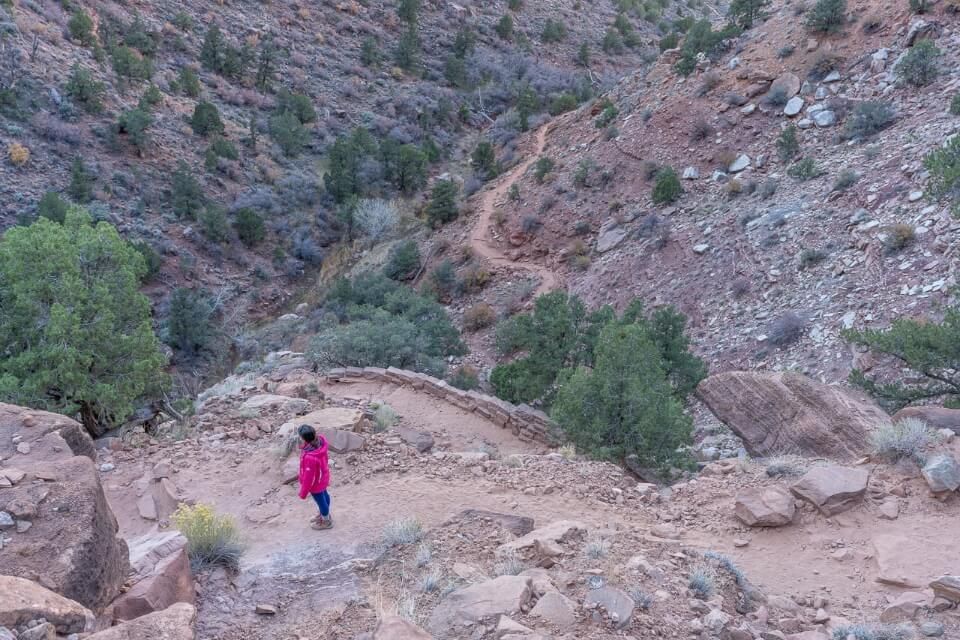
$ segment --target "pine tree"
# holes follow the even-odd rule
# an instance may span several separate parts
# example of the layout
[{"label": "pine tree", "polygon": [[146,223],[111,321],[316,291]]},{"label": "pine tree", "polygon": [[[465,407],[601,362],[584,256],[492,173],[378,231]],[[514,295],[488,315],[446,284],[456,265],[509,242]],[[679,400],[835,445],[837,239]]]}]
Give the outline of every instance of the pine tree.
[{"label": "pine tree", "polygon": [[451,180],[438,180],[433,187],[430,201],[427,208],[427,218],[432,226],[437,227],[456,218],[459,212],[457,204],[458,187],[456,183]]},{"label": "pine tree", "polygon": [[728,12],[732,20],[742,29],[747,29],[752,27],[756,21],[763,17],[770,0],[733,0],[729,7]]},{"label": "pine tree", "polygon": [[272,88],[272,84],[274,79],[276,62],[276,50],[272,41],[268,39],[262,45],[260,50],[258,64],[255,81],[255,85],[261,92],[269,92]]},{"label": "pine tree", "polygon": [[218,72],[222,71],[223,59],[223,53],[225,45],[224,39],[221,31],[217,25],[212,25],[208,30],[205,36],[200,53],[200,60],[203,67],[208,70]]},{"label": "pine tree", "polygon": [[157,395],[169,381],[163,370],[166,363],[153,330],[150,303],[138,290],[147,269],[141,254],[122,238],[114,227],[104,222],[93,225],[89,215],[81,208],[70,208],[62,225],[43,218],[28,227],[12,227],[0,239],[0,296],[4,310],[0,318],[0,401],[78,415],[92,435],[101,435],[107,428],[123,422],[147,398]]},{"label": "pine tree", "polygon": [[81,157],[77,155],[74,159],[71,166],[71,181],[67,191],[71,198],[78,203],[84,204],[88,202],[92,199],[92,185],[93,177],[87,170]]},{"label": "pine tree", "polygon": [[484,140],[480,142],[474,150],[471,157],[474,168],[484,179],[489,179],[497,175],[497,165],[494,147],[489,141]]}]

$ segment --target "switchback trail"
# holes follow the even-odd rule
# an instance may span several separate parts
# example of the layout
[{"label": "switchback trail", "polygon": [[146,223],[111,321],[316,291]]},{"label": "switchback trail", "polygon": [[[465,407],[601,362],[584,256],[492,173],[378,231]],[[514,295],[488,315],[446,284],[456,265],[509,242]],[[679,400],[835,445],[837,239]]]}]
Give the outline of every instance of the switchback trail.
[{"label": "switchback trail", "polygon": [[500,177],[495,186],[484,192],[479,205],[479,217],[470,235],[470,246],[476,254],[488,260],[491,264],[508,267],[518,267],[534,274],[541,280],[535,293],[535,297],[549,292],[562,286],[559,277],[549,267],[526,260],[512,260],[502,251],[492,243],[490,236],[491,222],[495,209],[506,201],[509,190],[539,157],[545,148],[547,136],[552,128],[552,122],[544,125],[537,131],[535,148],[525,160]]}]

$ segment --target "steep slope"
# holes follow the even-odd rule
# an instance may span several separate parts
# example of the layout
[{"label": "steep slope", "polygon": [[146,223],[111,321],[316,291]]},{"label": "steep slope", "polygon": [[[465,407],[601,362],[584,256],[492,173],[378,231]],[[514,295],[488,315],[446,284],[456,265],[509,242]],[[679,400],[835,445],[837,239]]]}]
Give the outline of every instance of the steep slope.
[{"label": "steep slope", "polygon": [[[531,169],[517,183],[518,199],[501,203],[496,241],[512,259],[537,262],[559,274],[569,290],[596,304],[622,304],[636,295],[651,304],[675,304],[690,317],[697,346],[715,368],[794,368],[831,381],[845,377],[852,364],[872,365],[858,354],[851,354],[839,334],[844,328],[883,324],[900,315],[927,314],[947,299],[955,280],[956,224],[947,205],[928,196],[923,157],[957,129],[958,120],[947,109],[958,88],[956,18],[944,7],[924,16],[911,15],[906,3],[859,2],[850,5],[844,29],[835,35],[811,34],[794,5],[773,3],[769,18],[735,40],[714,62],[704,61],[685,79],[673,69],[679,52],[669,50],[649,73],[626,78],[607,96],[618,115],[600,123],[606,104],[599,101],[557,121],[541,154],[556,165],[540,181]],[[927,36],[942,50],[937,81],[921,88],[902,81],[894,71],[902,55]],[[884,103],[897,115],[891,124],[866,136],[849,136],[851,121],[865,102]],[[674,166],[685,192],[675,203],[656,205],[650,200],[657,170],[664,166]],[[776,140],[790,124],[798,126],[799,154],[792,160],[779,159]],[[810,158],[823,173],[807,181],[790,176],[800,157]],[[784,102],[798,91],[802,112],[786,116]]]}]

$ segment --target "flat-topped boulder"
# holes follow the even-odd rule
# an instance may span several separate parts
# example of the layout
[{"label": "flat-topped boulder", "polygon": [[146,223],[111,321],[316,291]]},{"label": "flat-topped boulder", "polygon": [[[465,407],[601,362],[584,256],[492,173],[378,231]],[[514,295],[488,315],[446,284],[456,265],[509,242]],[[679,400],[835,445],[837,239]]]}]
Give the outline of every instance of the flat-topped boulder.
[{"label": "flat-topped boulder", "polygon": [[749,526],[756,527],[778,527],[792,523],[795,513],[795,499],[788,490],[778,485],[745,490],[736,496],[735,515],[740,521]]},{"label": "flat-topped boulder", "polygon": [[312,426],[318,431],[331,429],[352,432],[363,430],[364,418],[363,412],[357,409],[338,407],[330,407],[313,411],[284,423],[277,431],[277,435],[283,438],[295,436],[299,427],[304,424]]},{"label": "flat-topped boulder", "polygon": [[0,489],[0,511],[16,511],[18,520],[30,522],[29,528],[21,532],[6,532],[10,540],[0,554],[0,574],[26,578],[98,612],[117,596],[128,575],[129,566],[127,545],[118,535],[118,525],[104,494],[96,468],[89,458],[80,456],[45,464],[37,464],[26,471],[49,480],[41,483],[21,483],[11,488]]},{"label": "flat-topped boulder", "polygon": [[960,434],[960,409],[951,409],[942,407],[928,406],[921,406],[917,407],[907,407],[902,409],[895,414],[892,419],[895,423],[907,418],[912,418],[917,419],[925,423],[933,430],[944,429],[951,429],[955,434]]},{"label": "flat-topped boulder", "polygon": [[877,405],[861,394],[838,386],[822,384],[802,375],[793,373],[725,372],[708,377],[698,386],[697,395],[717,417],[740,437],[749,453],[759,457],[775,455],[783,451],[793,451],[803,455],[847,459],[859,457],[867,450],[867,436],[876,426],[889,422],[889,417]]},{"label": "flat-topped boulder", "polygon": [[836,465],[828,465],[811,469],[791,487],[791,491],[797,496],[808,501],[818,508],[824,515],[829,516],[848,510],[861,502],[865,494],[870,475],[865,469],[841,467]]},{"label": "flat-topped boulder", "polygon": [[95,451],[92,439],[80,423],[66,416],[60,414],[30,409],[10,404],[0,403],[0,459],[4,459],[4,465],[22,469],[32,461],[48,462],[80,455],[95,460]]},{"label": "flat-topped boulder", "polygon": [[258,414],[271,410],[291,414],[300,414],[309,410],[310,406],[310,402],[306,399],[273,394],[260,394],[252,396],[243,402],[240,409],[242,410]]}]

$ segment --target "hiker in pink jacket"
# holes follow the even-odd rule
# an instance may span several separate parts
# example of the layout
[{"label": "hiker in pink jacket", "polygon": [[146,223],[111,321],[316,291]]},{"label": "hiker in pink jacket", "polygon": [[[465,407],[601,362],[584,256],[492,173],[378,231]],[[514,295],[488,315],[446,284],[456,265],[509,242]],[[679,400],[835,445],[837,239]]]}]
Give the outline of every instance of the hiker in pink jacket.
[{"label": "hiker in pink jacket", "polygon": [[299,480],[300,489],[299,494],[300,499],[306,499],[307,495],[311,495],[319,508],[319,515],[312,520],[312,528],[319,530],[332,529],[333,523],[330,514],[330,497],[327,490],[330,479],[328,460],[328,444],[322,436],[318,436],[314,428],[308,425],[303,425],[298,428],[298,433],[302,441],[300,457]]}]

